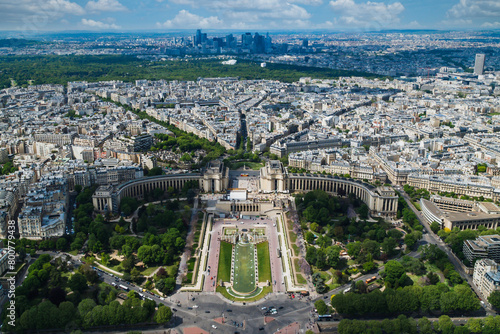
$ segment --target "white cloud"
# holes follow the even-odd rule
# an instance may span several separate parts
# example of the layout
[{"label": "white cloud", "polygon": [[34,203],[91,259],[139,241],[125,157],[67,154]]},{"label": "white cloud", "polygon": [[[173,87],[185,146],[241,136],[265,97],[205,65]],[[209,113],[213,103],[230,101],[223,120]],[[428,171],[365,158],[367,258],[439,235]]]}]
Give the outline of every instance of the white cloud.
[{"label": "white cloud", "polygon": [[17,13],[26,15],[39,13],[40,12],[51,12],[58,15],[63,14],[83,15],[85,11],[81,6],[74,2],[66,0],[41,0],[37,1],[25,0],[2,0],[0,3],[0,11],[2,14],[2,20],[5,15],[13,13]]},{"label": "white cloud", "polygon": [[224,22],[226,28],[237,28],[241,27],[250,28],[262,28],[263,26],[270,27],[283,28],[296,27],[295,23],[305,21],[311,18],[311,14],[304,8],[294,3],[313,5],[318,5],[322,3],[322,0],[171,0],[171,2],[182,5],[188,5],[194,8],[202,8],[208,11],[217,13],[216,15]]},{"label": "white cloud", "polygon": [[409,29],[413,29],[422,28],[421,24],[419,22],[414,20],[414,21],[411,22],[405,25],[404,28]]},{"label": "white cloud", "polygon": [[446,28],[462,28],[466,27],[471,28],[477,27],[488,28],[494,28],[499,27],[494,23],[500,21],[500,1],[496,0],[459,0],[457,4],[453,5],[446,13],[446,19],[441,22]]},{"label": "white cloud", "polygon": [[334,19],[333,23],[329,21],[330,24],[343,26],[345,28],[360,27],[370,29],[383,29],[391,27],[400,22],[399,16],[406,8],[399,2],[395,2],[391,4],[387,4],[379,2],[373,2],[369,1],[360,3],[357,3],[353,0],[335,0],[328,3],[334,12],[340,16],[338,19]]},{"label": "white cloud", "polygon": [[221,28],[222,22],[217,16],[204,17],[194,14],[193,14],[186,10],[181,10],[172,20],[168,20],[163,23],[157,23],[157,27],[161,28],[178,29],[209,28]]},{"label": "white cloud", "polygon": [[291,0],[288,2],[292,3],[296,3],[305,5],[318,6],[324,3],[323,2],[322,0]]},{"label": "white cloud", "polygon": [[486,22],[482,24],[481,27],[489,29],[496,29],[500,28],[500,22]]},{"label": "white cloud", "polygon": [[67,0],[40,0],[36,1],[30,0],[0,0],[0,29],[32,31],[51,29],[60,19],[67,15],[81,15],[85,14],[85,10],[81,6],[74,2]]},{"label": "white cloud", "polygon": [[100,30],[107,29],[118,29],[121,27],[115,24],[110,24],[99,21],[97,21],[90,19],[82,19],[81,22],[81,24],[88,28]]},{"label": "white cloud", "polygon": [[57,8],[57,12],[58,11],[62,13],[78,15],[83,15],[84,11],[82,7],[76,3],[65,0],[49,0],[48,3],[48,7],[53,8]]},{"label": "white cloud", "polygon": [[89,1],[86,6],[86,9],[92,12],[112,12],[127,11],[128,9],[124,6],[117,0],[99,0],[95,1]]},{"label": "white cloud", "polygon": [[454,5],[447,13],[447,18],[468,19],[477,18],[496,17],[500,17],[500,1],[496,0],[460,0],[458,4]]},{"label": "white cloud", "polygon": [[195,0],[170,0],[170,2],[181,5],[188,5],[192,7],[197,7],[197,3],[199,3]]}]

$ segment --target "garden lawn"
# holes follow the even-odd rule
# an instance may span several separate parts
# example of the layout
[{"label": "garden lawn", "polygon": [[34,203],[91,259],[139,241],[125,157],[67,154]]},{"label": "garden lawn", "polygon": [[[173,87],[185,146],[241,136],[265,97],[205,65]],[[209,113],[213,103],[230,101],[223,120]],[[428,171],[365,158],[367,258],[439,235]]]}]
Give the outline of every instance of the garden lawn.
[{"label": "garden lawn", "polygon": [[297,282],[299,284],[306,284],[307,282],[305,278],[300,274],[296,274]]},{"label": "garden lawn", "polygon": [[293,244],[291,245],[294,253],[294,256],[298,256],[300,252],[299,247],[295,244]]},{"label": "garden lawn", "polygon": [[149,267],[142,271],[141,274],[141,275],[145,276],[149,276],[150,275],[156,270],[160,267],[156,266],[153,266],[155,267]]},{"label": "garden lawn", "polygon": [[262,163],[252,162],[235,162],[230,165],[230,169],[234,170],[242,167],[245,165],[246,168],[250,168],[253,170],[260,170],[260,168],[264,166]]},{"label": "garden lawn", "polygon": [[232,244],[222,241],[221,240],[220,247],[219,265],[218,270],[218,279],[226,282],[230,282],[231,272],[231,266],[232,248]]},{"label": "garden lawn", "polygon": [[271,274],[270,259],[269,244],[268,241],[257,244],[257,250],[258,268],[259,282],[264,282],[268,281],[271,282]]}]

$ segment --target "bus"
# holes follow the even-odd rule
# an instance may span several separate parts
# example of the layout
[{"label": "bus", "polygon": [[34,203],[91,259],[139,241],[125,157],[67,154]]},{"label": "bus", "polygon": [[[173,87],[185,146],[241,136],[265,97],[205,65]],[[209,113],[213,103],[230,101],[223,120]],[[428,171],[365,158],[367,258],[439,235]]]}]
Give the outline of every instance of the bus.
[{"label": "bus", "polygon": [[332,320],[332,316],[331,314],[328,314],[324,315],[319,315],[318,317],[318,321],[330,321]]},{"label": "bus", "polygon": [[376,280],[377,279],[376,276],[374,276],[370,278],[365,281],[366,284],[368,284]]},{"label": "bus", "polygon": [[119,285],[119,289],[120,288],[126,291],[129,291],[129,288],[128,287],[123,285]]}]

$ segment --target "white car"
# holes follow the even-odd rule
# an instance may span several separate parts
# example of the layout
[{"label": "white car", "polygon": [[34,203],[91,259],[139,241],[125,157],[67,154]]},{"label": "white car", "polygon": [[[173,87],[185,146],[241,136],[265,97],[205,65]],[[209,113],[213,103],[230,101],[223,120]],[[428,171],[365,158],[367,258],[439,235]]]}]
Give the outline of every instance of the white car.
[{"label": "white car", "polygon": [[213,325],[212,326],[213,329],[217,329],[217,326]]},{"label": "white car", "polygon": [[195,309],[199,307],[198,305],[194,305],[193,308]]}]

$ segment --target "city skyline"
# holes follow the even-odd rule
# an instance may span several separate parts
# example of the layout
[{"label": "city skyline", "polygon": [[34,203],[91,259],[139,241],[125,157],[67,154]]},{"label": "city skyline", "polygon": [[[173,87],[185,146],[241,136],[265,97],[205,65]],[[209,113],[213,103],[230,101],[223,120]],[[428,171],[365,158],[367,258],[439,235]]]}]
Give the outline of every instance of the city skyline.
[{"label": "city skyline", "polygon": [[204,29],[247,30],[296,30],[357,31],[373,31],[393,29],[484,30],[500,28],[500,5],[497,1],[481,0],[449,0],[437,2],[426,0],[417,3],[407,0],[393,1],[323,0],[301,0],[285,1],[279,0],[250,2],[246,0],[228,1],[155,0],[136,2],[125,0],[40,0],[35,3],[24,0],[14,2],[10,0],[0,3],[0,30],[33,33],[47,31],[107,31],[158,30],[168,31]]}]

